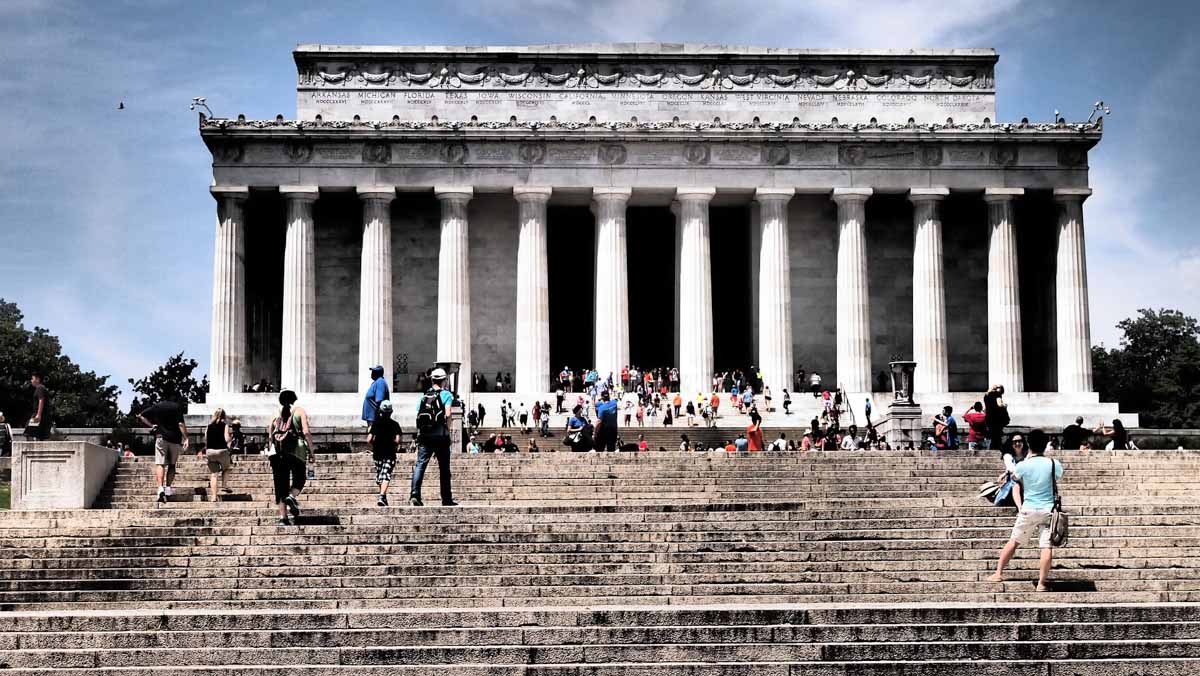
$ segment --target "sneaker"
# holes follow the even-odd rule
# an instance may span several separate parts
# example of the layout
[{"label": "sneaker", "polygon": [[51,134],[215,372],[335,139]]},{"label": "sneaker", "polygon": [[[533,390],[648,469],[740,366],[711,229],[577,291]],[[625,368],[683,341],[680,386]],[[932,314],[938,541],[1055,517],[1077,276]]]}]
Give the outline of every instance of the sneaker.
[{"label": "sneaker", "polygon": [[276,525],[283,527],[292,526],[291,522],[286,518],[281,518]]},{"label": "sneaker", "polygon": [[221,489],[221,493],[228,494],[232,494],[233,492],[234,491],[230,488],[226,487]]},{"label": "sneaker", "polygon": [[168,500],[167,495],[164,491],[160,490],[157,495],[156,501],[161,504],[165,504]]},{"label": "sneaker", "polygon": [[283,500],[293,518],[298,517],[300,513],[300,509],[297,501],[294,496],[289,495]]},{"label": "sneaker", "polygon": [[166,495],[168,496],[172,496],[173,494],[173,487],[171,486],[166,486],[164,489]]},{"label": "sneaker", "polygon": [[418,497],[414,496],[410,497],[409,504],[415,507],[419,507],[423,506],[423,501]]},{"label": "sneaker", "polygon": [[377,505],[379,507],[388,507],[388,502],[386,494],[381,494],[378,496]]},{"label": "sneaker", "polygon": [[446,501],[442,503],[442,506],[457,506],[460,504],[459,503],[453,500],[449,500],[451,501]]}]

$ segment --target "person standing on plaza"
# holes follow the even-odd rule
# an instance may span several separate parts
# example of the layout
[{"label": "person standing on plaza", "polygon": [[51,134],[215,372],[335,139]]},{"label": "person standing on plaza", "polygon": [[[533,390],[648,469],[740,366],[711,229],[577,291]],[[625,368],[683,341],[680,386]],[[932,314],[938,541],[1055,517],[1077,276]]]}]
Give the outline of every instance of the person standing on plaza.
[{"label": "person standing on plaza", "polygon": [[524,402],[520,402],[518,416],[519,425],[522,432],[529,433],[529,412]]},{"label": "person standing on plaza", "polygon": [[13,452],[13,434],[11,426],[7,422],[2,412],[0,412],[0,456],[11,456]]},{"label": "person standing on plaza", "polygon": [[44,441],[49,438],[52,425],[52,410],[50,397],[40,372],[33,372],[29,378],[34,392],[33,414],[28,421],[25,430],[25,436],[32,441]]},{"label": "person standing on plaza", "polygon": [[1044,456],[1047,439],[1046,434],[1038,428],[1028,433],[1029,457],[1016,465],[1015,478],[1022,488],[1023,503],[1007,543],[1001,551],[996,571],[987,581],[996,583],[1004,581],[1004,570],[1022,541],[1030,531],[1038,532],[1040,555],[1037,591],[1048,592],[1047,579],[1052,565],[1051,516],[1057,500],[1057,481],[1062,477],[1064,470],[1061,462],[1056,462]]},{"label": "person standing on plaza", "polygon": [[227,494],[232,492],[226,485],[227,476],[231,467],[231,457],[230,448],[232,440],[232,428],[227,422],[225,410],[218,408],[214,412],[206,429],[205,450],[202,456],[206,461],[210,474],[210,487],[209,498],[211,502],[218,502],[218,482],[220,486],[220,492]]},{"label": "person standing on plaza", "polygon": [[478,424],[481,427],[485,426],[485,422],[486,410],[482,402],[477,403]]},{"label": "person standing on plaza", "polygon": [[390,393],[386,378],[384,376],[384,367],[380,365],[375,365],[370,370],[372,381],[368,388],[364,398],[362,413],[362,420],[366,422],[368,426],[373,423],[378,414],[379,406],[384,400],[390,400]]},{"label": "person standing on plaza", "polygon": [[565,412],[563,406],[565,398],[565,393],[562,385],[560,384],[555,393],[556,397],[556,414],[562,414]]},{"label": "person standing on plaza", "polygon": [[988,440],[986,418],[982,402],[976,401],[971,408],[964,416],[964,420],[968,425],[968,446],[969,450],[982,450],[988,447]]},{"label": "person standing on plaza", "polygon": [[1062,448],[1065,450],[1079,450],[1082,446],[1087,435],[1082,426],[1085,419],[1081,416],[1076,418],[1073,424],[1064,427],[1061,434]]},{"label": "person standing on plaza", "polygon": [[618,427],[618,402],[612,399],[609,391],[605,390],[601,395],[601,400],[596,404],[597,426],[595,436],[597,450],[603,452],[615,452],[617,447]]},{"label": "person standing on plaza", "polygon": [[983,401],[990,447],[994,449],[1002,448],[1003,443],[1004,429],[1010,422],[1010,416],[1003,396],[1005,391],[1002,385],[997,384],[992,386],[986,394]]},{"label": "person standing on plaza", "polygon": [[307,477],[306,467],[314,447],[306,410],[295,405],[298,399],[294,391],[284,389],[278,396],[280,407],[268,426],[269,460],[271,466],[275,501],[280,517],[278,525],[285,526],[291,525],[288,515],[295,519],[300,513],[298,498],[302,491]]},{"label": "person standing on plaza", "polygon": [[367,440],[372,450],[375,472],[375,480],[379,488],[377,507],[388,507],[387,493],[396,461],[398,449],[401,443],[402,431],[400,425],[392,418],[393,405],[389,399],[380,404],[379,414],[369,430]]},{"label": "person standing on plaza", "polygon": [[140,420],[155,432],[155,478],[157,486],[157,502],[164,504],[172,493],[178,457],[189,448],[188,431],[183,419],[183,409],[175,402],[163,400],[145,409],[139,415]]},{"label": "person standing on plaza", "polygon": [[810,390],[814,398],[820,397],[822,380],[820,375],[815,370],[811,375],[809,381]]},{"label": "person standing on plaza", "polygon": [[421,495],[422,484],[427,465],[431,457],[436,455],[439,468],[441,502],[443,506],[456,506],[452,493],[450,460],[451,460],[449,423],[450,413],[454,398],[452,393],[443,388],[447,375],[443,369],[435,368],[431,374],[432,386],[417,403],[418,452],[411,483],[409,503],[413,506],[423,506]]},{"label": "person standing on plaza", "polygon": [[871,424],[872,402],[870,396],[865,399],[864,409],[865,419],[866,423]]},{"label": "person standing on plaza", "polygon": [[765,441],[762,429],[762,419],[757,410],[751,411],[751,423],[747,429],[746,436],[748,440],[748,451],[764,451],[766,448]]},{"label": "person standing on plaza", "polygon": [[1099,422],[1095,430],[1096,434],[1109,440],[1108,444],[1104,444],[1105,450],[1131,450],[1130,442],[1127,430],[1120,419],[1113,419],[1111,427],[1106,427],[1103,421]]},{"label": "person standing on plaza", "polygon": [[502,399],[500,407],[501,423],[501,428],[508,428],[510,424],[509,417],[507,401]]}]

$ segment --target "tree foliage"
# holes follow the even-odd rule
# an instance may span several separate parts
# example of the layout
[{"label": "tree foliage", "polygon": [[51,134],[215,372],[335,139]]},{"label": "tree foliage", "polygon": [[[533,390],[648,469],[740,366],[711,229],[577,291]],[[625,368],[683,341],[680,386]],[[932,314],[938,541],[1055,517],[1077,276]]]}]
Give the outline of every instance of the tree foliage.
[{"label": "tree foliage", "polygon": [[1110,350],[1100,347],[1093,347],[1093,362],[1095,385],[1103,400],[1119,402],[1123,410],[1139,413],[1143,427],[1200,428],[1200,325],[1195,319],[1175,310],[1140,309],[1136,317],[1125,319],[1116,325],[1124,332],[1119,347]]},{"label": "tree foliage", "polygon": [[130,414],[134,415],[149,406],[162,401],[172,401],[186,408],[188,402],[204,402],[209,389],[207,376],[198,382],[192,373],[198,366],[196,359],[188,358],[181,352],[169,358],[167,362],[142,379],[128,381],[137,395],[131,402]]},{"label": "tree foliage", "polygon": [[68,357],[62,354],[60,341],[43,328],[25,329],[23,315],[17,305],[0,299],[0,408],[9,423],[15,426],[23,425],[33,412],[33,401],[29,378],[33,371],[41,373],[51,396],[53,424],[57,427],[111,427],[118,421],[118,386],[108,384],[108,376],[100,376],[91,371],[84,371]]}]

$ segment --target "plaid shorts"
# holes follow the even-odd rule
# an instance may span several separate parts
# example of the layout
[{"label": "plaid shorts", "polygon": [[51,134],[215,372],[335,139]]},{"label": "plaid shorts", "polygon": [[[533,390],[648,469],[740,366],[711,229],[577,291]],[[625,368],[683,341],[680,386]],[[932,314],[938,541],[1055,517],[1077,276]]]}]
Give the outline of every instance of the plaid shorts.
[{"label": "plaid shorts", "polygon": [[392,477],[392,473],[396,462],[395,458],[389,459],[375,460],[374,464],[376,472],[376,483],[380,484],[385,481],[390,482]]}]

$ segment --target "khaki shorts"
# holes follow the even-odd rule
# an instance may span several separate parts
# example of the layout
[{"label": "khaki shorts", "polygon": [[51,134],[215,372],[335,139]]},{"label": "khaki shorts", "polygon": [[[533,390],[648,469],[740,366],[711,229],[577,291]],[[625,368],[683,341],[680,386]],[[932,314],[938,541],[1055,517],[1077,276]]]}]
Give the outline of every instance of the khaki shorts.
[{"label": "khaki shorts", "polygon": [[1038,534],[1038,547],[1044,549],[1051,548],[1051,532],[1050,527],[1051,511],[1026,511],[1022,510],[1018,516],[1010,536],[1010,540],[1022,542],[1031,530],[1036,530]]},{"label": "khaki shorts", "polygon": [[182,444],[165,441],[160,437],[155,440],[155,465],[176,465],[179,457],[183,449]]},{"label": "khaki shorts", "polygon": [[210,473],[218,473],[223,472],[229,468],[231,464],[229,450],[214,450],[206,451],[206,460]]}]

